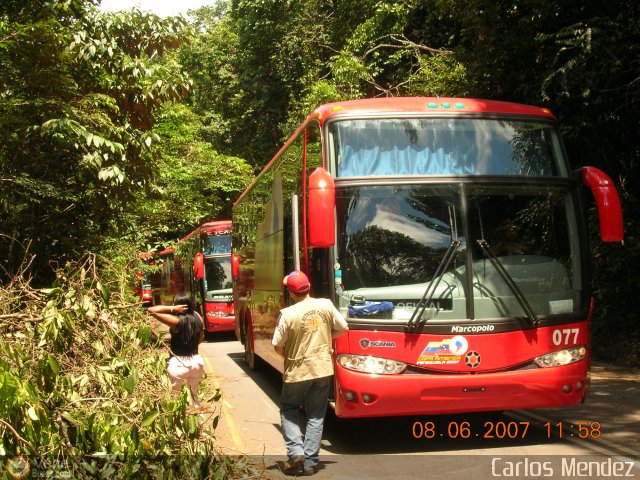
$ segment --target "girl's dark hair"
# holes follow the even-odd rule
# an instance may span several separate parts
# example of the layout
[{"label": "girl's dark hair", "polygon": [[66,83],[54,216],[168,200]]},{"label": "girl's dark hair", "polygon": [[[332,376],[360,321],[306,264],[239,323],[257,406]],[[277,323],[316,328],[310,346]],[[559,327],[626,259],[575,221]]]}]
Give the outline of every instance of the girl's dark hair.
[{"label": "girl's dark hair", "polygon": [[173,299],[173,305],[187,305],[188,309],[187,313],[193,313],[194,309],[193,307],[193,303],[190,296],[188,292],[184,291],[178,291],[175,295]]},{"label": "girl's dark hair", "polygon": [[187,312],[179,316],[179,322],[177,328],[178,334],[182,342],[186,345],[198,344],[201,330],[203,327],[202,323],[195,313],[193,303],[188,292],[180,291],[175,294],[173,301],[173,305],[186,305],[188,308]]}]

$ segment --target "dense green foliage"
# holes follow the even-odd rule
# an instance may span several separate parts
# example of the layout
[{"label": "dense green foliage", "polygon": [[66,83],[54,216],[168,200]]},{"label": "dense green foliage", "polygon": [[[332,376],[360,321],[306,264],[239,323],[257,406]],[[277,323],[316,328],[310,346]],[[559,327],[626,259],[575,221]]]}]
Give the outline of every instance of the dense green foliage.
[{"label": "dense green foliage", "polygon": [[[133,308],[127,300],[128,283],[117,280],[122,267],[110,275],[103,260],[106,281],[97,275],[95,259],[89,255],[82,263],[59,270],[53,289],[34,289],[19,278],[0,290],[0,425],[0,457],[31,456],[32,474],[50,478],[66,475],[70,478],[227,478],[232,465],[217,457],[212,427],[217,424],[217,418],[210,414],[208,420],[188,412],[187,389],[174,398],[165,368],[168,353],[166,348],[159,349],[160,339],[150,328],[148,319],[139,308]],[[219,392],[214,392],[210,400],[219,400]]]},{"label": "dense green foliage", "polygon": [[[160,19],[155,15],[134,10],[117,14],[103,14],[84,1],[53,1],[36,8],[42,2],[4,3],[0,8],[0,117],[3,127],[0,131],[0,256],[3,262],[0,276],[6,279],[21,265],[27,251],[36,255],[31,271],[37,283],[46,284],[54,274],[49,262],[64,262],[88,251],[101,251],[112,245],[114,240],[138,245],[142,250],[147,244],[173,240],[204,220],[229,214],[230,199],[245,187],[252,173],[241,159],[222,157],[196,136],[197,120],[183,109],[172,113],[170,104],[184,97],[193,84],[188,74],[170,53],[188,38],[187,23],[181,18]],[[180,131],[172,129],[179,115],[185,116],[180,123],[191,124]]]},{"label": "dense green foliage", "polygon": [[21,263],[24,250],[13,243],[31,244],[30,251],[37,254],[33,269],[38,277],[43,276],[49,262],[77,258],[86,250],[98,248],[105,236],[114,235],[125,226],[118,220],[126,205],[149,180],[153,170],[155,136],[148,130],[154,112],[162,102],[181,97],[189,86],[187,78],[176,65],[155,65],[152,58],[181,39],[181,20],[162,23],[152,15],[135,13],[112,17],[104,16],[80,2],[72,11],[64,10],[65,2],[53,2],[26,18],[24,12],[1,12],[0,21],[0,83],[3,94],[0,100],[1,135],[0,144],[2,231],[5,236],[0,244],[0,255],[11,272]]},{"label": "dense green foliage", "polygon": [[143,195],[138,196],[137,205],[128,212],[131,224],[137,225],[136,230],[128,233],[131,242],[139,244],[152,238],[157,243],[169,243],[178,236],[182,236],[206,220],[231,218],[231,206],[238,194],[244,190],[253,172],[249,165],[241,158],[219,154],[202,138],[203,124],[193,111],[183,104],[167,105],[159,116],[154,132],[159,136],[163,156],[157,160],[158,168],[152,183]]}]

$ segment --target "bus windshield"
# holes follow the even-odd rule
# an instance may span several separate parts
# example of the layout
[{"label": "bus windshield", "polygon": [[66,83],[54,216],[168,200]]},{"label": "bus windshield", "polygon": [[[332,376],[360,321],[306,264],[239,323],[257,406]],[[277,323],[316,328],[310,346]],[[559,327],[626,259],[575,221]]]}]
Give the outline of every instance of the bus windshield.
[{"label": "bus windshield", "polygon": [[202,247],[204,255],[208,255],[227,254],[231,252],[231,233],[223,234],[209,235],[203,236],[203,243]]},{"label": "bus windshield", "polygon": [[341,120],[330,123],[328,127],[331,156],[336,177],[443,175],[555,176],[568,177],[559,137],[553,124],[539,120],[472,119],[453,118],[402,118]]},{"label": "bus windshield", "polygon": [[440,274],[428,307],[429,318],[448,321],[526,317],[518,291],[537,316],[583,313],[585,308],[583,293],[580,245],[572,197],[564,187],[545,185],[490,186],[479,184],[449,185],[424,185],[364,186],[346,187],[338,190],[336,201],[338,226],[337,265],[341,272],[342,284],[337,292],[337,302],[345,314],[354,317],[348,306],[368,301],[393,303],[393,309],[378,315],[387,321],[407,322],[431,282],[452,244],[456,246],[444,272]]},{"label": "bus windshield", "polygon": [[223,256],[205,257],[205,282],[206,300],[212,301],[216,300],[225,299],[232,294],[231,260],[229,255]]}]

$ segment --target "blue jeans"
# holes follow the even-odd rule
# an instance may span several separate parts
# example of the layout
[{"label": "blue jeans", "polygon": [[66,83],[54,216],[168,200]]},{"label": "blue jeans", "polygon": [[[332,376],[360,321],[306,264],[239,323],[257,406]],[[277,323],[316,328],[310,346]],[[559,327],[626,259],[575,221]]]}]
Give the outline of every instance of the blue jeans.
[{"label": "blue jeans", "polygon": [[[319,452],[328,397],[330,391],[332,376],[317,379],[283,384],[280,400],[280,407],[281,421],[287,452],[290,458],[295,455],[305,455],[304,468],[309,469],[316,467],[319,461]],[[300,409],[303,405],[307,419],[305,433],[303,441],[300,425]]]}]

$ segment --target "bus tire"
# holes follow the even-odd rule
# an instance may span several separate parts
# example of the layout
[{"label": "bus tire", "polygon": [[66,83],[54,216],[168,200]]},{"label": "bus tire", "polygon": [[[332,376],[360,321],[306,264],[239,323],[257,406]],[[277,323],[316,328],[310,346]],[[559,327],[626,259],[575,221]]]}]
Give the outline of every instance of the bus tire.
[{"label": "bus tire", "polygon": [[258,362],[254,351],[251,346],[251,340],[248,335],[246,335],[244,344],[245,360],[250,370],[256,370]]}]

